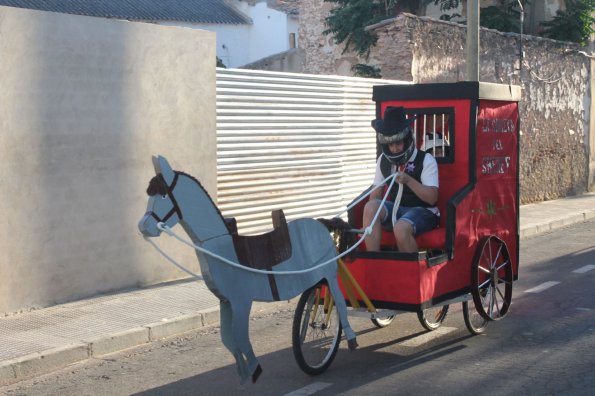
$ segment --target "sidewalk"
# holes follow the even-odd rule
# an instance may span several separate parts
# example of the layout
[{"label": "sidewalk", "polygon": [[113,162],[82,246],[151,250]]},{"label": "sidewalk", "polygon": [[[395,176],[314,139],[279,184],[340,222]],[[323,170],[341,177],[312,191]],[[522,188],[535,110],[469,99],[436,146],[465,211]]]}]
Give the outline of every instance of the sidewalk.
[{"label": "sidewalk", "polygon": [[[178,282],[175,283],[92,298],[8,317],[0,318],[0,385],[5,385],[59,369],[72,363],[147,343],[162,338],[205,326],[217,324],[219,320],[218,301],[202,282]],[[584,195],[522,206],[520,210],[521,238],[533,236],[595,217],[595,193],[588,193]]]}]

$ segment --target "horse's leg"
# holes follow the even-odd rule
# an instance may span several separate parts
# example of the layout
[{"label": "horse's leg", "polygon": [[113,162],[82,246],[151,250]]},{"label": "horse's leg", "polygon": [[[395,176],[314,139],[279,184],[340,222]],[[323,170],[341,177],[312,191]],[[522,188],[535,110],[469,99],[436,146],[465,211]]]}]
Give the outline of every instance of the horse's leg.
[{"label": "horse's leg", "polygon": [[348,342],[348,346],[350,350],[354,350],[358,345],[356,339],[356,335],[350,326],[347,316],[347,309],[345,301],[342,293],[339,287],[337,277],[335,272],[334,276],[327,278],[328,286],[332,295],[339,314],[340,320]]},{"label": "horse's leg", "polygon": [[236,367],[239,375],[243,383],[249,375],[246,369],[246,364],[240,350],[237,345],[233,330],[233,316],[232,307],[230,302],[221,300],[220,303],[220,318],[221,338],[224,345],[234,357],[236,361]]},{"label": "horse's leg", "polygon": [[232,327],[235,340],[244,357],[248,360],[243,362],[247,365],[246,375],[252,375],[252,382],[255,383],[262,372],[262,369],[254,353],[249,337],[249,318],[252,302],[250,298],[246,298],[242,300],[233,302],[233,308]]}]

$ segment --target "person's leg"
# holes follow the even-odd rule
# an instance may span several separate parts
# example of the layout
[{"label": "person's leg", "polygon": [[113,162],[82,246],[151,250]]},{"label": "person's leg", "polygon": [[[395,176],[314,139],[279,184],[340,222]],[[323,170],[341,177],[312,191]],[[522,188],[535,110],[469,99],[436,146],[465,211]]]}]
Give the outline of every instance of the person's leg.
[{"label": "person's leg", "polygon": [[[371,234],[365,237],[366,251],[380,251],[381,231],[381,223],[387,216],[387,210],[383,207],[376,221],[372,227],[372,231]],[[381,200],[371,200],[366,203],[364,208],[363,215],[363,226],[364,228],[368,227],[371,223],[379,207]]]},{"label": "person's leg", "polygon": [[[433,229],[438,223],[438,217],[428,210],[420,207],[416,207],[414,208],[402,208],[404,210],[399,215],[398,220],[393,229],[399,251],[410,253],[417,252],[418,248],[415,239],[416,236]],[[401,212],[401,207],[398,211]]]},{"label": "person's leg", "polygon": [[393,232],[397,241],[397,247],[400,252],[409,253],[417,252],[418,250],[414,235],[414,228],[412,224],[408,221],[399,219],[396,223],[393,229]]}]

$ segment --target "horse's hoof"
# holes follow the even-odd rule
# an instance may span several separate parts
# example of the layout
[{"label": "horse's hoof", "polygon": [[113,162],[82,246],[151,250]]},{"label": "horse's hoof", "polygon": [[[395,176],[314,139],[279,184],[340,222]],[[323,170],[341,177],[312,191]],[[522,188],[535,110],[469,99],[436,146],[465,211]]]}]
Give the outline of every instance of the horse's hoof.
[{"label": "horse's hoof", "polygon": [[355,350],[358,346],[358,344],[356,340],[356,338],[351,338],[353,339],[348,340],[348,347],[350,351],[351,351]]},{"label": "horse's hoof", "polygon": [[260,365],[261,364],[259,364],[252,375],[252,383],[255,383],[258,379],[262,372],[263,371]]}]

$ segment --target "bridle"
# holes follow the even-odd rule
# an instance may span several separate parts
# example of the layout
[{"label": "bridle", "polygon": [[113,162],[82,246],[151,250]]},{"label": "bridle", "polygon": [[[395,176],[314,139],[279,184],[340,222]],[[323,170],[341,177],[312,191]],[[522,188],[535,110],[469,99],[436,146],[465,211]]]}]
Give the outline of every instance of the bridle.
[{"label": "bridle", "polygon": [[162,218],[152,211],[147,211],[145,215],[149,215],[155,219],[159,223],[164,223],[175,214],[177,214],[180,220],[183,218],[182,213],[174,196],[173,191],[174,190],[178,180],[179,174],[176,172],[173,180],[171,186],[167,184],[162,174],[160,173],[157,175],[161,180],[166,189],[168,195],[172,203],[172,209]]}]

